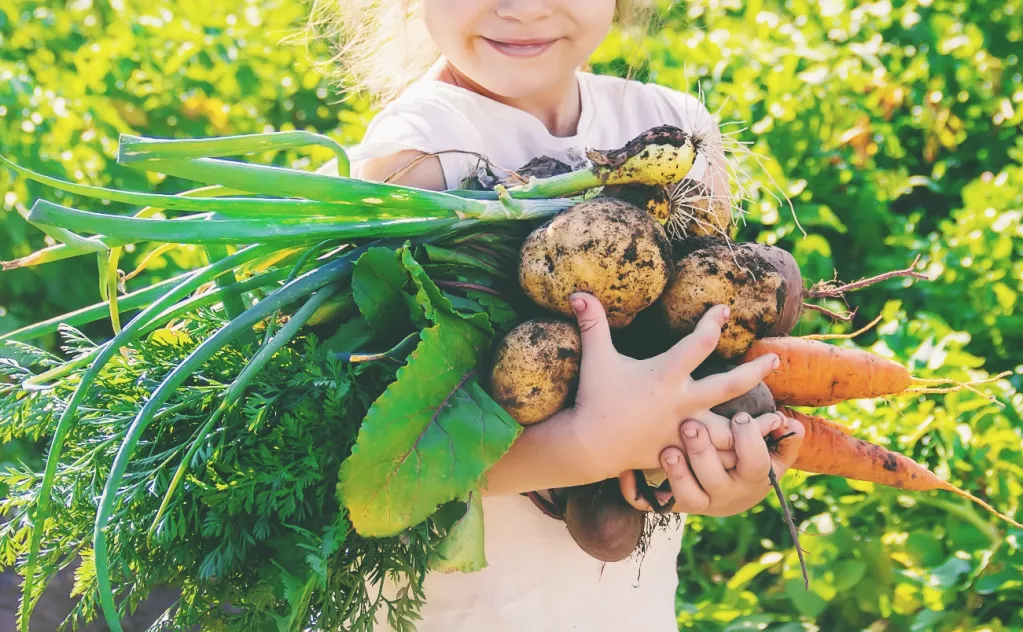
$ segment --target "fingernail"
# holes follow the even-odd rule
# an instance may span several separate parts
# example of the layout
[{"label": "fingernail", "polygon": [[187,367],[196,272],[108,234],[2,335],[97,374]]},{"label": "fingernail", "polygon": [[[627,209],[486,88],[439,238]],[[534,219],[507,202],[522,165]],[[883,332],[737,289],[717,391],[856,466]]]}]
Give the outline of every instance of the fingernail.
[{"label": "fingernail", "polygon": [[574,311],[578,313],[582,312],[585,308],[585,302],[583,299],[576,297],[570,299],[570,303]]},{"label": "fingernail", "polygon": [[751,420],[751,416],[747,413],[740,413],[734,418],[735,424],[748,424]]},{"label": "fingernail", "polygon": [[676,465],[679,461],[679,456],[677,452],[673,452],[668,454],[665,458],[665,463],[670,466],[671,465]]},{"label": "fingernail", "polygon": [[774,356],[774,358],[772,361],[772,368],[775,369],[779,368],[780,364],[780,359],[778,356]]},{"label": "fingernail", "polygon": [[724,320],[725,319],[726,320],[730,318],[730,309],[728,306],[724,306],[724,308],[722,312]]},{"label": "fingernail", "polygon": [[699,432],[697,428],[693,427],[688,427],[683,430],[684,436],[691,439],[697,437]]}]

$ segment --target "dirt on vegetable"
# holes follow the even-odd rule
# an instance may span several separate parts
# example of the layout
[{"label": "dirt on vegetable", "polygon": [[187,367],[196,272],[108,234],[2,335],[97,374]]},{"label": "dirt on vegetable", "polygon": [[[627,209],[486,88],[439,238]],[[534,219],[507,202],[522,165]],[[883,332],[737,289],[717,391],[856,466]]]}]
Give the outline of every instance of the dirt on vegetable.
[{"label": "dirt on vegetable", "polygon": [[718,304],[728,305],[732,314],[724,326],[716,351],[721,358],[731,358],[741,355],[758,339],[771,335],[781,327],[787,326],[790,316],[786,310],[790,293],[798,294],[802,279],[789,279],[785,273],[791,273],[791,267],[785,266],[780,270],[773,260],[792,256],[777,248],[778,254],[770,259],[764,256],[766,247],[755,247],[709,238],[697,238],[683,248],[684,254],[676,260],[672,279],[653,309],[676,338],[681,338],[693,332],[698,322],[709,309]]},{"label": "dirt on vegetable", "polygon": [[591,293],[602,302],[611,328],[620,328],[629,324],[639,312],[654,303],[664,290],[672,269],[670,245],[663,228],[649,215],[637,207],[616,199],[600,197],[582,203],[556,216],[530,234],[521,246],[519,264],[519,282],[526,295],[540,306],[574,319],[569,297],[579,291]]},{"label": "dirt on vegetable", "polygon": [[490,378],[490,392],[495,401],[521,424],[532,424],[546,419],[572,403],[578,381],[581,358],[581,341],[578,328],[575,324],[553,319],[535,319],[518,324],[499,344],[495,353]]}]

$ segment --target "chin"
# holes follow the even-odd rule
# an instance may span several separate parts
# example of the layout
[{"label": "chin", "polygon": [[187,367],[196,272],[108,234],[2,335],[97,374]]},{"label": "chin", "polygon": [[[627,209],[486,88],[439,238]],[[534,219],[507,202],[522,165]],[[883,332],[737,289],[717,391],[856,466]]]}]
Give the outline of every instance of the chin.
[{"label": "chin", "polygon": [[510,72],[505,67],[502,72],[487,73],[478,79],[473,77],[473,81],[487,91],[498,96],[511,99],[523,98],[549,91],[555,86],[559,86],[574,76],[574,72],[556,76],[551,75],[547,72],[531,71],[527,70]]}]

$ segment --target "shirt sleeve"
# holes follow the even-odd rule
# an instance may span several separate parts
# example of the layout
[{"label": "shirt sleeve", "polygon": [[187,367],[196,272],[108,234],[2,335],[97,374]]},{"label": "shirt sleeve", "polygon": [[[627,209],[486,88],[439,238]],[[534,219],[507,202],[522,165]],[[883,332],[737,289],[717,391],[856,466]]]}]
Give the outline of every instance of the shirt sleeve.
[{"label": "shirt sleeve", "polygon": [[474,173],[478,160],[468,152],[480,153],[482,141],[480,135],[454,107],[428,94],[418,97],[413,94],[408,94],[384,108],[371,122],[361,142],[348,152],[352,165],[351,172],[353,177],[361,177],[362,168],[368,160],[391,155],[407,150],[438,154],[447,188],[458,188],[463,179]]}]

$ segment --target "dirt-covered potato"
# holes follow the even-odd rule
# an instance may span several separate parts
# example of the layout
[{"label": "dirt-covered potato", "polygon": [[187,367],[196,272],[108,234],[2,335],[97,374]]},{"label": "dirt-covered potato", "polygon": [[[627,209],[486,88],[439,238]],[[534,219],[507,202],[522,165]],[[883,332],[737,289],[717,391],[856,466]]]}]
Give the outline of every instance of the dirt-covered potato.
[{"label": "dirt-covered potato", "polygon": [[734,244],[721,239],[701,238],[690,244],[676,261],[673,277],[653,309],[667,327],[678,337],[689,335],[706,312],[716,304],[729,305],[732,315],[723,327],[716,351],[721,358],[733,358],[742,354],[757,340],[765,337],[788,334],[798,318],[802,301],[802,279],[797,266],[788,253],[778,248],[754,244]]},{"label": "dirt-covered potato", "polygon": [[602,302],[611,327],[620,328],[629,324],[639,312],[652,304],[665,288],[672,269],[670,245],[664,230],[651,216],[635,206],[612,198],[598,197],[580,204],[554,217],[531,233],[520,248],[519,281],[524,291],[536,304],[569,317],[574,317],[569,298],[572,293],[579,291],[591,293]]},{"label": "dirt-covered potato", "polygon": [[596,559],[606,562],[615,562],[625,559],[638,547],[645,525],[645,513],[634,508],[625,501],[621,494],[617,479],[612,479],[602,482],[568,489],[564,519],[570,535],[583,551]]},{"label": "dirt-covered potato", "polygon": [[535,319],[521,323],[504,338],[496,350],[490,378],[491,395],[518,423],[526,425],[544,420],[566,407],[574,395],[578,381],[581,357],[581,340],[576,324],[551,319]]}]

